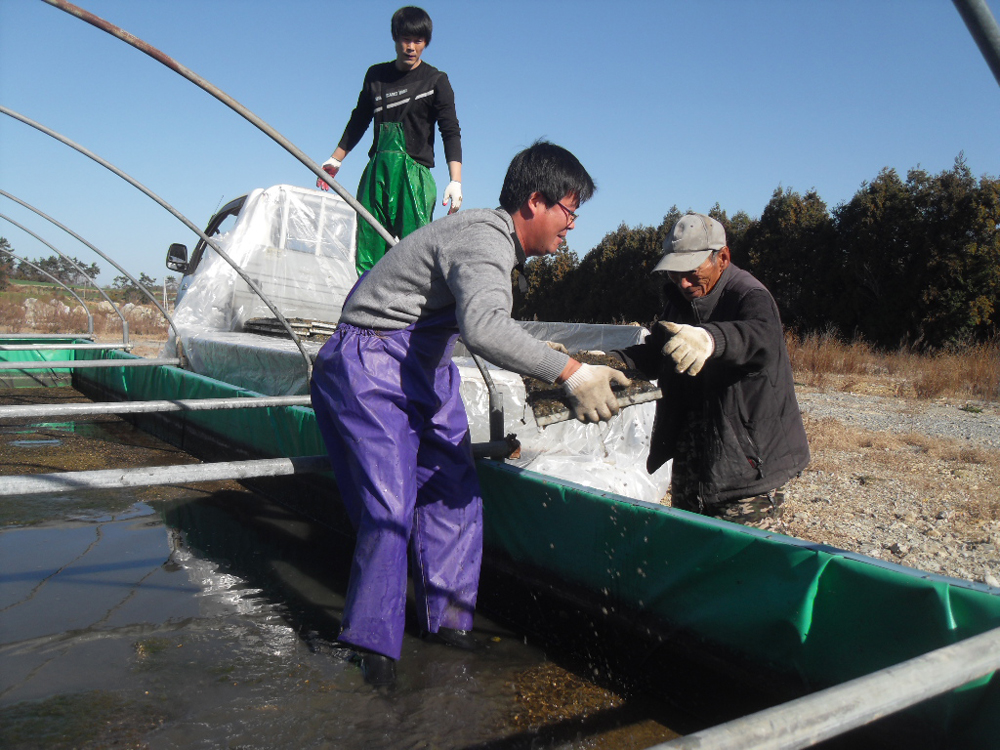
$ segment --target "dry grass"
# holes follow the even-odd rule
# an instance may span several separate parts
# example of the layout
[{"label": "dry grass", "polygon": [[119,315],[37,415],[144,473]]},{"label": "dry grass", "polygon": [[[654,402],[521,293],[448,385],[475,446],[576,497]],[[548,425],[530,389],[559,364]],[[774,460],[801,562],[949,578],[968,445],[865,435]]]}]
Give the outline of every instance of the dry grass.
[{"label": "dry grass", "polygon": [[[88,315],[73,297],[55,297],[51,300],[41,300],[30,308],[24,306],[24,300],[21,296],[0,295],[0,333],[88,333]],[[167,322],[153,305],[141,305],[130,309],[125,315],[128,322],[130,335],[167,338]],[[87,306],[94,318],[94,334],[99,339],[120,338],[122,330],[121,319],[116,313],[102,310],[97,302],[87,301]],[[52,304],[53,300],[60,304]]]},{"label": "dry grass", "polygon": [[[798,335],[788,333],[786,342],[797,381],[809,386],[854,392],[925,399],[956,398],[983,401],[1000,401],[1000,341],[963,347],[931,354],[924,354],[904,349],[893,352],[879,352],[864,341],[845,342],[833,333]],[[28,290],[13,287],[0,294],[0,333],[58,333],[87,331],[87,316],[74,298],[54,290],[32,287]],[[167,324],[153,305],[139,305],[126,314],[131,336],[166,339]],[[87,299],[87,306],[94,316],[94,333],[100,339],[121,337],[121,320],[116,314],[102,310],[100,301]],[[24,303],[30,293],[39,294],[39,303],[29,310]]]},{"label": "dry grass", "polygon": [[843,473],[848,466],[865,472],[857,476],[860,483],[897,480],[928,498],[952,495],[966,500],[961,506],[966,521],[976,524],[986,521],[1000,521],[1000,451],[978,447],[957,439],[933,437],[917,433],[876,432],[851,426],[832,418],[813,419],[805,415],[804,421],[812,454],[809,470],[837,474]]},{"label": "dry grass", "polygon": [[843,342],[835,335],[828,333],[799,337],[788,333],[786,340],[794,372],[799,382],[816,387],[927,399],[947,397],[986,401],[1000,401],[1000,342],[972,345],[932,354],[924,354],[904,349],[889,353],[879,352],[863,341]]}]

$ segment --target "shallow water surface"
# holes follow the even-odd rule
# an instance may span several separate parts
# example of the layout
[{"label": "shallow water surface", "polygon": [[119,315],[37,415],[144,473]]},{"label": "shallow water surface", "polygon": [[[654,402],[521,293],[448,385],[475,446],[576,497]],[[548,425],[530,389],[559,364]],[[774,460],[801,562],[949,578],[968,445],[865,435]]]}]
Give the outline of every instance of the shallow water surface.
[{"label": "shallow water surface", "polygon": [[[675,737],[642,708],[572,673],[519,636],[480,616],[475,629],[485,648],[472,654],[406,637],[395,689],[372,689],[336,643],[350,552],[348,540],[232,483],[109,491],[97,490],[4,500],[0,531],[0,747],[54,747],[243,748],[641,748]],[[192,462],[193,458],[155,441],[115,418],[98,418],[81,426],[0,424],[0,470],[4,474]]]}]

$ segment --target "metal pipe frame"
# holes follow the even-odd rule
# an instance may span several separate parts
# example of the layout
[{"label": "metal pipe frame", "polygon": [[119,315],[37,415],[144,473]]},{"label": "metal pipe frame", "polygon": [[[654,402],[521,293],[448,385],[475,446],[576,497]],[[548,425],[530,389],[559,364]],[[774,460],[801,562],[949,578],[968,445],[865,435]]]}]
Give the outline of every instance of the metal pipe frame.
[{"label": "metal pipe frame", "polygon": [[[48,247],[69,262],[80,274],[84,276],[105,299],[111,305],[122,321],[123,331],[123,343],[128,347],[128,323],[124,316],[100,287],[71,258],[35,233],[4,214],[0,213],[0,218],[5,220],[24,231]],[[86,310],[86,305],[80,300],[84,307]],[[91,334],[93,331],[91,319]],[[77,296],[77,300],[81,299]]]},{"label": "metal pipe frame", "polygon": [[58,350],[63,351],[99,351],[122,350],[128,347],[124,344],[106,344],[93,343],[89,344],[0,344],[0,352],[13,351],[54,351]]},{"label": "metal pipe frame", "polygon": [[952,0],[955,6],[980,50],[998,83],[1000,83],[1000,29],[995,18],[984,0]]},{"label": "metal pipe frame", "polygon": [[177,73],[214,97],[255,126],[298,160],[318,177],[323,180],[383,237],[391,245],[397,241],[353,196],[291,142],[245,106],[191,70],[146,42],[101,18],[64,0],[42,0],[47,3],[121,40]]},{"label": "metal pipe frame", "polygon": [[[287,331],[302,355],[306,368],[307,380],[311,378],[312,362],[300,339],[286,319],[257,285],[214,240],[210,238],[186,217],[148,188],[94,153],[56,132],[0,104],[0,112],[20,121],[58,140],[90,158],[138,189],[168,211],[202,239],[223,258],[259,297]],[[129,278],[142,289],[130,274]]]},{"label": "metal pipe frame", "polygon": [[180,358],[162,358],[154,359],[138,357],[133,359],[97,360],[21,361],[0,362],[0,371],[5,370],[65,369],[94,368],[136,367],[163,366],[178,366],[182,363]]},{"label": "metal pipe frame", "polygon": [[0,477],[0,497],[48,494],[95,489],[119,489],[170,484],[182,484],[226,480],[235,480],[330,471],[329,459],[326,455],[314,456],[250,460],[244,461],[69,472],[35,475]]},{"label": "metal pipe frame", "polygon": [[27,334],[21,333],[0,333],[0,341],[9,340],[19,340],[27,338],[36,339],[57,339],[61,340],[84,339],[93,339],[92,334],[81,334],[77,335],[60,333],[56,334],[36,333]]},{"label": "metal pipe frame", "polygon": [[[170,484],[183,484],[227,480],[237,480],[317,473],[331,471],[329,457],[325,455],[167,466],[54,473],[49,474],[0,477],[0,497],[16,497],[98,489],[119,489]],[[474,456],[482,458],[510,449],[509,442],[473,444]]]},{"label": "metal pipe frame", "polygon": [[144,287],[125,269],[91,243],[69,228],[40,210],[17,197],[0,189],[0,194],[15,202],[56,226],[89,248],[100,257],[109,263],[129,279],[154,305],[161,313],[175,333],[175,337],[179,340],[179,333],[171,317],[163,306],[156,300],[155,296]]},{"label": "metal pipe frame", "polygon": [[86,304],[72,288],[67,285],[53,275],[38,266],[30,261],[16,254],[9,250],[4,250],[8,255],[30,266],[67,290],[76,298],[87,313],[88,319],[88,334],[91,339],[93,338],[94,328],[93,316]]},{"label": "metal pipe frame", "polygon": [[656,746],[652,750],[793,750],[811,746],[961,686],[1000,669],[1000,628],[998,628],[791,702]]},{"label": "metal pipe frame", "polygon": [[0,419],[28,418],[43,419],[58,417],[76,417],[96,415],[153,413],[191,411],[211,411],[227,409],[299,406],[310,407],[310,396],[267,396],[265,397],[245,397],[210,399],[190,399],[110,402],[51,405],[45,404],[0,406]]}]

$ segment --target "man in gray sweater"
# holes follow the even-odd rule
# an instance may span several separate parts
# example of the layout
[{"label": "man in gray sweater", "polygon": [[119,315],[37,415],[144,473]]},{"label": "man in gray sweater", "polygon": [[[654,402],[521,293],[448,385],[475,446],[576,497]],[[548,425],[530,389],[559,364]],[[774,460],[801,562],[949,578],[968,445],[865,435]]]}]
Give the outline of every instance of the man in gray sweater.
[{"label": "man in gray sweater", "polygon": [[595,191],[593,180],[569,150],[539,141],[512,159],[496,210],[474,209],[449,216],[410,233],[360,279],[345,303],[338,328],[316,360],[310,394],[343,501],[358,534],[340,639],[355,650],[369,684],[392,684],[403,639],[408,550],[411,556],[419,625],[427,638],[462,648],[476,647],[471,633],[482,553],[482,502],[452,348],[459,334],[470,351],[505,369],[563,385],[577,418],[585,422],[607,420],[619,410],[609,382],[630,383],[618,369],[582,364],[532,336],[512,319],[511,273],[530,256],[554,253],[574,226],[577,210]]}]

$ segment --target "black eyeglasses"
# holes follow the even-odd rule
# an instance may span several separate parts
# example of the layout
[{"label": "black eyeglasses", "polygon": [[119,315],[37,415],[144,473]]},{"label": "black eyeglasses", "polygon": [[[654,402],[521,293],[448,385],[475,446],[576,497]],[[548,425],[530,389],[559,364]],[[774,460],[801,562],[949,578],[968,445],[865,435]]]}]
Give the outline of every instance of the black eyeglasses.
[{"label": "black eyeglasses", "polygon": [[575,223],[579,219],[579,215],[573,212],[560,202],[560,201],[556,201],[556,204],[565,211],[569,219],[570,223]]}]

